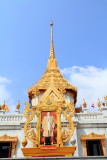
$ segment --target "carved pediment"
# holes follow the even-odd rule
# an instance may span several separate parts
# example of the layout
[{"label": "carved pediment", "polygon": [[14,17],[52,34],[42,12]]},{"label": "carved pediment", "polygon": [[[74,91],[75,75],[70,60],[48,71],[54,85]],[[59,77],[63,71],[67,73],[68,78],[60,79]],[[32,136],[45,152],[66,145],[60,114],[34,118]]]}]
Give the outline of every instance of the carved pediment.
[{"label": "carved pediment", "polygon": [[33,106],[34,111],[35,109],[40,110],[49,111],[47,110],[53,111],[51,110],[56,110],[60,107],[65,106],[65,103],[63,102],[58,101],[54,101],[52,97],[48,96],[47,97],[45,100],[40,102],[39,105],[35,106]]},{"label": "carved pediment", "polygon": [[44,100],[48,98],[46,97],[51,97],[49,98],[53,101],[59,101],[63,102],[64,100],[64,98],[60,93],[57,88],[53,85],[51,85],[45,92],[41,97],[40,100],[40,102],[44,101]]},{"label": "carved pediment", "polygon": [[87,135],[81,135],[81,140],[85,140],[96,139],[96,140],[101,139],[105,139],[105,134],[97,134],[93,132]]},{"label": "carved pediment", "polygon": [[17,142],[18,141],[18,137],[17,136],[13,137],[9,136],[6,134],[2,136],[0,136],[0,141],[16,141]]}]

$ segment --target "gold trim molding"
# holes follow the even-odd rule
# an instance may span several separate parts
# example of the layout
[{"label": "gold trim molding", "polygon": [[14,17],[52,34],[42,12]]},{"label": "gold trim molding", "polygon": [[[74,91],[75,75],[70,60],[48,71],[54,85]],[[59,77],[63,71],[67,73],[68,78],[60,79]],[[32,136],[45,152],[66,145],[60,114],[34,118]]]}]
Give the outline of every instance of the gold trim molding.
[{"label": "gold trim molding", "polygon": [[83,156],[87,156],[87,148],[86,141],[89,140],[101,140],[102,149],[103,151],[103,155],[106,156],[107,155],[106,150],[106,146],[105,141],[106,139],[105,134],[97,134],[93,132],[87,135],[80,135],[80,138],[82,142],[83,154]]},{"label": "gold trim molding", "polygon": [[18,140],[18,137],[17,136],[13,137],[9,136],[6,134],[2,136],[0,136],[0,142],[12,142],[12,145],[11,156],[12,158],[15,154],[15,151]]},{"label": "gold trim molding", "polygon": [[81,140],[95,140],[104,139],[105,140],[106,139],[105,134],[100,135],[102,134],[96,134],[93,132],[87,135],[81,135]]}]

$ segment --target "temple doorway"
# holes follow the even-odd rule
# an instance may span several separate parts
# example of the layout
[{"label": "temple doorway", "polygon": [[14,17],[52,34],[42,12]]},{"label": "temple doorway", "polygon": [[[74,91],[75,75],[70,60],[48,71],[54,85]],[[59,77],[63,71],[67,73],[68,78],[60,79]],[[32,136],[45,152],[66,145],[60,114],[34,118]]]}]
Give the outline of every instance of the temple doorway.
[{"label": "temple doorway", "polygon": [[87,149],[87,156],[102,156],[103,154],[101,142],[101,140],[88,140],[86,141]]},{"label": "temple doorway", "polygon": [[45,145],[51,145],[51,137],[45,137]]},{"label": "temple doorway", "polygon": [[11,157],[11,153],[12,143],[10,142],[0,142],[0,158],[10,158]]}]

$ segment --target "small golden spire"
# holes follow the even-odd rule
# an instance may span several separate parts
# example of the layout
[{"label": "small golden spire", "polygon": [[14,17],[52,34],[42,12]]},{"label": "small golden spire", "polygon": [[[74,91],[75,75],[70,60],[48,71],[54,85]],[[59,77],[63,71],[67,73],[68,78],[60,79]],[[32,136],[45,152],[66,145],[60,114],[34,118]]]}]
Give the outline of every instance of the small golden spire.
[{"label": "small golden spire", "polygon": [[16,110],[19,110],[20,108],[20,103],[18,99],[18,102],[16,106]]},{"label": "small golden spire", "polygon": [[5,112],[9,112],[9,108],[7,104],[6,106],[5,100],[1,106],[1,109],[5,111]]},{"label": "small golden spire", "polygon": [[82,103],[83,107],[83,108],[87,108],[87,104],[84,98],[83,101],[83,105]]},{"label": "small golden spire", "polygon": [[5,101],[4,101],[1,107],[2,107],[2,110],[5,110]]},{"label": "small golden spire", "polygon": [[105,95],[104,100],[107,100],[107,96],[106,97]]},{"label": "small golden spire", "polygon": [[99,97],[98,99],[98,102],[97,103],[99,109],[101,107],[101,103]]},{"label": "small golden spire", "polygon": [[53,23],[51,20],[50,25],[50,43],[51,41],[50,46],[50,56],[48,62],[47,69],[56,69],[57,67],[57,62],[55,56],[54,50],[53,37]]}]

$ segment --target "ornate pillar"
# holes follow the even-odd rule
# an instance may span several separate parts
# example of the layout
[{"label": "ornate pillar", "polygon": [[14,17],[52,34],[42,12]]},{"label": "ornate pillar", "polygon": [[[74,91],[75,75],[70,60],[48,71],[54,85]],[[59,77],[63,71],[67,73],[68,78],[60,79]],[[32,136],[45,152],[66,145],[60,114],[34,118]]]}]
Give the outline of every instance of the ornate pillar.
[{"label": "ornate pillar", "polygon": [[106,148],[105,139],[102,139],[101,142],[103,153],[105,157],[107,155],[106,150]]},{"label": "ornate pillar", "polygon": [[87,156],[87,151],[86,140],[82,140],[82,144],[83,152],[83,156]]},{"label": "ornate pillar", "polygon": [[57,143],[59,146],[63,146],[61,135],[61,113],[62,111],[60,107],[57,111]]},{"label": "ornate pillar", "polygon": [[11,152],[11,156],[12,158],[15,154],[16,142],[12,142],[12,148]]},{"label": "ornate pillar", "polygon": [[38,146],[40,143],[40,133],[41,119],[41,111],[36,111],[37,119],[36,132],[37,130],[36,139],[36,145]]}]

